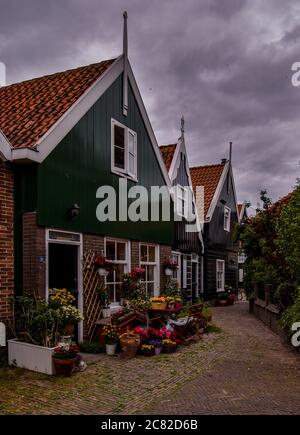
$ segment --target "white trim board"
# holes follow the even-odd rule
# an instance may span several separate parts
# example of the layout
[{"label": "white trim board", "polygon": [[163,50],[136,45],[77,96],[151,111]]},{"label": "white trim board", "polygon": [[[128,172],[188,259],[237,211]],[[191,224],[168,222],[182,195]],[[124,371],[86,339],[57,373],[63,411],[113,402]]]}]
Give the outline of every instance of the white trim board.
[{"label": "white trim board", "polygon": [[[0,152],[2,152],[7,160],[18,160],[22,161],[27,160],[42,163],[68,133],[87,112],[122,73],[124,70],[124,56],[120,55],[113,63],[58,120],[36,144],[36,151],[29,148],[12,149],[7,140],[0,138]],[[128,79],[130,83],[139,109],[143,120],[159,165],[166,184],[170,189],[171,186],[170,180],[161,155],[157,141],[146,110],[135,78],[130,63],[126,59],[128,70]]]},{"label": "white trim board", "polygon": [[8,140],[0,128],[0,158],[5,161],[7,160],[11,160],[12,156],[11,157],[12,149],[12,148]]},{"label": "white trim board", "polygon": [[[185,143],[184,137],[181,136],[178,140],[175,146],[175,149],[169,171],[169,176],[171,183],[171,185],[176,178],[180,166],[181,160],[180,156],[181,152],[185,155],[185,167],[189,182],[189,187],[190,187],[194,204],[196,205],[196,202],[190,172],[187,153]],[[202,234],[203,228],[203,224],[201,224],[196,206],[195,205],[196,223],[198,230],[198,236],[202,246],[202,253],[204,253],[204,243]],[[175,204],[175,198],[174,201]]]},{"label": "white trim board", "polygon": [[220,178],[212,200],[206,216],[206,222],[210,222],[211,220],[216,207],[223,188],[225,182],[227,178],[227,175],[230,171],[230,175],[232,182],[233,189],[235,204],[235,208],[238,216],[238,213],[237,198],[234,179],[231,165],[229,161],[227,161],[224,167],[222,174]]}]

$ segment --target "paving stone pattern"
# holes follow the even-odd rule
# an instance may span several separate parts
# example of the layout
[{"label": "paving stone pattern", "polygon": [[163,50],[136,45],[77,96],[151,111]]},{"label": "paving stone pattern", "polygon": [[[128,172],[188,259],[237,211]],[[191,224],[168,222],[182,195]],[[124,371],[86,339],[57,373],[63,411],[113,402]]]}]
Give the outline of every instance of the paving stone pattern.
[{"label": "paving stone pattern", "polygon": [[240,302],[231,307],[214,308],[214,322],[221,326],[223,333],[207,335],[199,342],[187,347],[183,347],[175,354],[149,358],[143,357],[128,360],[102,355],[93,358],[85,372],[74,375],[70,378],[51,377],[18,369],[0,370],[0,414],[188,414],[300,414],[299,354],[282,343],[279,338],[247,312],[247,303]]}]

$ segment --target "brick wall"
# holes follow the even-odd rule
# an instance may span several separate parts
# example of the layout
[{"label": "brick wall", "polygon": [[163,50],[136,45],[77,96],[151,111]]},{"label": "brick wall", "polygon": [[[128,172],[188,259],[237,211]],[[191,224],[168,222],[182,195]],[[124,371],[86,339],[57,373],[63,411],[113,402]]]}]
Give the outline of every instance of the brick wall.
[{"label": "brick wall", "polygon": [[24,213],[23,218],[23,292],[35,292],[42,297],[45,297],[46,279],[45,261],[46,255],[45,228],[41,227],[38,227],[36,223],[36,212],[32,212],[28,213]]},{"label": "brick wall", "polygon": [[12,307],[11,300],[14,290],[14,277],[13,232],[13,175],[12,171],[8,165],[0,160],[0,321],[6,321],[12,318]]},{"label": "brick wall", "polygon": [[160,245],[160,289],[164,289],[168,278],[167,277],[164,273],[163,266],[163,262],[168,259],[171,255],[172,250],[170,246],[162,245]]}]

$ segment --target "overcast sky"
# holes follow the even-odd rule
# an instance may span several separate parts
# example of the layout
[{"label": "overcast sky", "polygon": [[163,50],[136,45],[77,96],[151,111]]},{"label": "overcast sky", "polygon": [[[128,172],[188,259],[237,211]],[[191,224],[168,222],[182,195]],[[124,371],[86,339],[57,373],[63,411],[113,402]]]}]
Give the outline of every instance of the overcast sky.
[{"label": "overcast sky", "polygon": [[291,85],[291,65],[300,60],[300,4],[298,0],[116,0],[0,0],[0,60],[7,66],[7,82],[10,83],[94,62],[119,55],[122,50],[122,11],[127,8],[129,16],[129,56],[159,144],[175,143],[180,133],[180,119],[182,112],[186,120],[186,142],[191,165],[215,163],[228,155],[228,141],[233,140],[233,165],[239,201],[250,200],[255,207],[260,188],[266,188],[274,201],[290,191],[300,173],[300,133],[300,88]]}]

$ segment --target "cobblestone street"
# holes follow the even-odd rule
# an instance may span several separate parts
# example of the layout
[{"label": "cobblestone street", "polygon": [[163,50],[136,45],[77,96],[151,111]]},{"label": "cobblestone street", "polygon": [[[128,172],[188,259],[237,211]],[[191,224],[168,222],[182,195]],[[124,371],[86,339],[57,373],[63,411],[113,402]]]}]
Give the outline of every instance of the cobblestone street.
[{"label": "cobblestone street", "polygon": [[248,303],[239,303],[230,308],[216,308],[214,312],[217,323],[230,337],[218,347],[221,358],[204,373],[185,385],[176,395],[162,400],[158,406],[147,410],[147,413],[162,414],[300,414],[300,385],[299,381],[300,355],[288,346],[282,343],[279,337],[272,332],[253,316],[248,314]]},{"label": "cobblestone street", "polygon": [[138,413],[155,414],[277,414],[281,413],[300,414],[299,354],[282,344],[279,338],[252,316],[248,314],[248,303],[237,303],[232,307],[214,308],[214,322],[223,329],[223,333],[206,335],[203,340],[188,347],[184,347],[174,354],[150,358],[140,357],[126,361],[119,358],[100,355],[97,362],[89,364],[87,371],[68,378],[56,378],[17,369],[0,370],[0,414],[134,414]]}]

